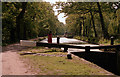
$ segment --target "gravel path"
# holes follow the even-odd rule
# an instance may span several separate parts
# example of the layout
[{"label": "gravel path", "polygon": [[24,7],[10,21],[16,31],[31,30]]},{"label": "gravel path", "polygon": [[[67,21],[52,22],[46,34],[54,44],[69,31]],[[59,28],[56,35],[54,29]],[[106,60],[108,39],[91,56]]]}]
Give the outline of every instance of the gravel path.
[{"label": "gravel path", "polygon": [[29,70],[26,66],[25,68],[25,64],[22,60],[21,62],[20,55],[16,52],[18,52],[23,49],[27,49],[29,47],[21,47],[20,44],[13,44],[6,47],[3,47],[2,58],[2,75],[33,75]]}]

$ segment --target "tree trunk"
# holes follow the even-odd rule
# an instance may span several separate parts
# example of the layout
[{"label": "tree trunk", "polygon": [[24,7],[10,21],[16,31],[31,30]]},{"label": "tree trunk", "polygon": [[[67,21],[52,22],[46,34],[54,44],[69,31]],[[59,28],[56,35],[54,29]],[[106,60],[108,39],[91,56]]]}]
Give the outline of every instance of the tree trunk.
[{"label": "tree trunk", "polygon": [[79,28],[80,32],[79,30],[79,36],[81,36],[81,32],[82,28],[81,21],[79,24],[80,30]]},{"label": "tree trunk", "polygon": [[94,18],[91,11],[90,11],[92,23],[93,23],[93,27],[95,35],[95,37],[97,37],[97,33],[95,27]]},{"label": "tree trunk", "polygon": [[117,34],[120,34],[120,25],[119,23],[118,28]]},{"label": "tree trunk", "polygon": [[15,29],[12,28],[10,31],[10,41],[11,43],[16,42],[15,35]]},{"label": "tree trunk", "polygon": [[85,28],[84,21],[84,17],[83,19],[83,36],[85,36]]},{"label": "tree trunk", "polygon": [[86,24],[85,31],[86,37],[88,37],[88,33],[87,35],[88,31],[88,26]]},{"label": "tree trunk", "polygon": [[97,4],[99,12],[100,20],[101,20],[102,30],[104,37],[105,38],[107,38],[108,40],[109,36],[107,30],[107,28],[105,26],[103,16],[101,10],[101,8],[99,2],[97,2]]},{"label": "tree trunk", "polygon": [[25,24],[24,26],[24,31],[23,29],[24,33],[23,39],[24,38],[25,39],[27,39],[26,35],[27,37],[26,26]]},{"label": "tree trunk", "polygon": [[89,21],[90,25],[86,28],[88,28],[87,34],[89,38],[90,37],[91,27],[91,20]]},{"label": "tree trunk", "polygon": [[27,4],[27,2],[22,2],[22,10],[18,16],[16,18],[16,25],[17,29],[16,27],[17,32],[16,30],[17,34],[17,40],[20,40],[22,38],[24,37],[20,37],[21,35],[20,25],[21,27],[22,25],[21,24],[23,21],[22,20],[24,16],[25,11]]}]

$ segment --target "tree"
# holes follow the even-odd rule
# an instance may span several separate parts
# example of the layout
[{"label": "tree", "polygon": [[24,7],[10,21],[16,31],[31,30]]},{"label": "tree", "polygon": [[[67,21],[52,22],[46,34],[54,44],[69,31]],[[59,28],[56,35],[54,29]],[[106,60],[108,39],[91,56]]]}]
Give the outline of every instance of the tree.
[{"label": "tree", "polygon": [[99,13],[101,24],[104,37],[104,38],[108,38],[109,36],[107,30],[107,28],[105,26],[103,17],[101,9],[99,2],[97,2],[97,4],[99,11],[98,9]]},{"label": "tree", "polygon": [[13,43],[22,39],[28,39],[35,38],[39,36],[46,36],[50,30],[54,33],[56,32],[56,29],[58,25],[62,25],[61,24],[58,20],[56,16],[54,15],[53,6],[50,5],[52,4],[45,2],[39,2],[41,3],[35,2],[18,2],[20,3],[16,2],[5,2],[4,4],[3,2],[2,9],[2,18],[3,24],[1,25],[3,25],[2,29],[3,35],[2,39],[4,44],[9,43]]},{"label": "tree", "polygon": [[[59,11],[60,13],[63,12],[67,15],[65,16],[68,16],[68,19],[70,16],[71,20],[71,21],[77,24],[81,21],[82,22],[79,27],[80,29],[79,30],[80,34],[79,32],[80,36],[82,32],[83,35],[88,37],[91,36],[96,38],[99,37],[97,38],[104,37],[106,39],[108,39],[110,35],[114,34],[112,33],[116,34],[116,31],[120,32],[119,31],[119,27],[118,30],[115,29],[118,28],[114,25],[117,25],[116,18],[116,12],[118,9],[120,5],[120,3],[118,2],[114,3],[108,2],[110,3],[104,2],[101,3],[97,2],[98,3],[92,2],[66,2],[68,3],[60,2],[62,3],[57,3],[57,7],[61,7],[63,9]],[[74,18],[71,18],[70,15],[74,15],[74,17],[76,17],[75,15],[78,14],[80,18],[73,21],[72,20]],[[78,27],[77,28],[74,24],[73,27],[72,26],[71,29],[76,30]],[[69,22],[66,24],[70,24]],[[81,27],[82,25],[82,29]],[[69,28],[70,28],[70,27],[67,27]],[[92,19],[89,19],[90,18]],[[92,25],[94,26],[91,26]],[[113,31],[110,31],[111,30]]]},{"label": "tree", "polygon": [[[16,18],[16,28],[17,32],[16,30],[17,34],[17,38],[18,40],[23,39],[23,35],[24,37],[23,32],[23,25],[22,24],[25,12],[27,6],[27,2],[22,2],[21,11],[17,17]],[[21,29],[21,27],[22,27],[22,28]]]}]

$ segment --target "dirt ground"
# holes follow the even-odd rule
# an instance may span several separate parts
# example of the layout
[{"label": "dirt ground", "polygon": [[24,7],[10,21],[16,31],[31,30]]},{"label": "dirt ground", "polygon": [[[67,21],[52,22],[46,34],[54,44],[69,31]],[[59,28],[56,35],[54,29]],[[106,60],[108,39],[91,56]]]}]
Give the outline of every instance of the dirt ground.
[{"label": "dirt ground", "polygon": [[3,47],[2,50],[3,51],[2,54],[2,75],[35,75],[33,73],[29,71],[29,69],[25,67],[25,63],[22,61],[21,61],[19,57],[21,56],[18,54],[19,51],[23,49],[27,49],[29,47],[21,47],[20,44],[13,44],[6,47]]}]

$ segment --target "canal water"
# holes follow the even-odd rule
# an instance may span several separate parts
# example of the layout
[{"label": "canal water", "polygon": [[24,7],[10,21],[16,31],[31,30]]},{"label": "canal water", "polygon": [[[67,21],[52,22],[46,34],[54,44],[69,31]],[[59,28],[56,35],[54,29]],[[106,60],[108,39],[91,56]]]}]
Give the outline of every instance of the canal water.
[{"label": "canal water", "polygon": [[[60,41],[61,45],[63,43],[86,43],[86,42],[75,39],[71,38],[60,37]],[[52,38],[52,43],[57,43],[57,38]],[[40,42],[47,43],[49,42],[47,42],[48,40],[49,39],[45,39]]]}]

